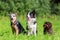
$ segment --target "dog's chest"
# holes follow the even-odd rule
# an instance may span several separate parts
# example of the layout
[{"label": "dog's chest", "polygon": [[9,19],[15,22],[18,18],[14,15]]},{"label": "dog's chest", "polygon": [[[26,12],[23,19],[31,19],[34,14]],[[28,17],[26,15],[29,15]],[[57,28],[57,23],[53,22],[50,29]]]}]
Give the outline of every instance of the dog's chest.
[{"label": "dog's chest", "polygon": [[31,25],[35,25],[36,23],[36,18],[31,18],[31,20],[29,21]]},{"label": "dog's chest", "polygon": [[13,27],[18,25],[18,22],[16,21],[12,22],[11,23],[12,28]]},{"label": "dog's chest", "polygon": [[31,19],[28,24],[29,27],[32,28],[36,27],[36,19],[35,18],[31,18]]}]

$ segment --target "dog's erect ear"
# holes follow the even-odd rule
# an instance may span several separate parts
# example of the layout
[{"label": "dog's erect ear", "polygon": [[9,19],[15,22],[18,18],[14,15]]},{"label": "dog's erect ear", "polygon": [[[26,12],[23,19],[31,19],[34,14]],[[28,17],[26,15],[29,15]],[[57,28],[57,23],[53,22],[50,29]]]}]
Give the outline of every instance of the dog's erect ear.
[{"label": "dog's erect ear", "polygon": [[35,10],[34,10],[31,12],[35,14]]},{"label": "dog's erect ear", "polygon": [[10,16],[10,14],[7,15]]},{"label": "dog's erect ear", "polygon": [[8,16],[10,16],[12,13],[13,12],[9,12]]},{"label": "dog's erect ear", "polygon": [[7,15],[10,16],[10,13]]},{"label": "dog's erect ear", "polygon": [[35,10],[32,11],[35,12]]},{"label": "dog's erect ear", "polygon": [[35,10],[32,10],[31,14],[32,12],[35,16]]},{"label": "dog's erect ear", "polygon": [[17,13],[13,13],[16,15],[17,15]]}]

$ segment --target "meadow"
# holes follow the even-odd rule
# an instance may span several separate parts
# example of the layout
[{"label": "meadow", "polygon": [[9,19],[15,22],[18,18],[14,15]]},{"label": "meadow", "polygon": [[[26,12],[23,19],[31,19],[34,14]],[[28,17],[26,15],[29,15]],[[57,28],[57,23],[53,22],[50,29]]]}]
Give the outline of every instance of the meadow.
[{"label": "meadow", "polygon": [[[10,20],[8,16],[6,17],[1,16],[0,19],[0,40],[60,40],[60,17],[59,16],[53,17],[55,16],[47,17],[37,17],[37,28],[38,32],[36,36],[36,37],[33,35],[27,36],[29,35],[23,34],[22,33],[17,36],[14,34],[12,34],[12,32],[10,24]],[[53,33],[52,35],[46,34],[45,36],[43,33],[43,25],[45,21],[50,21],[52,23]],[[20,22],[26,31],[26,16],[18,16],[17,18]]]}]

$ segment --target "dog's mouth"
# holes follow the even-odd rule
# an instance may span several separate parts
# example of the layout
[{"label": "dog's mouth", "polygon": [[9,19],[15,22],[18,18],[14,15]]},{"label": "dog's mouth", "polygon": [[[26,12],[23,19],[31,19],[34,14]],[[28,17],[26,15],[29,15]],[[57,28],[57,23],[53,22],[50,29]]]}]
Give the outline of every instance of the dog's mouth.
[{"label": "dog's mouth", "polygon": [[13,20],[13,18],[10,19]]}]

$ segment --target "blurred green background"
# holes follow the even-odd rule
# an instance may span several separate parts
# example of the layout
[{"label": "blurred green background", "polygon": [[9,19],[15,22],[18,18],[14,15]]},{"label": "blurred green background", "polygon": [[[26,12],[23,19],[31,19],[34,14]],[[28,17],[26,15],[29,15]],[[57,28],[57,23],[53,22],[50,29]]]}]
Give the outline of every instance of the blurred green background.
[{"label": "blurred green background", "polygon": [[24,15],[28,12],[26,11],[32,11],[34,8],[36,11],[37,16],[48,15],[60,15],[60,2],[59,4],[60,1],[58,0],[59,1],[55,0],[0,0],[0,16],[6,16],[10,13],[8,12],[15,12],[19,15]]}]

